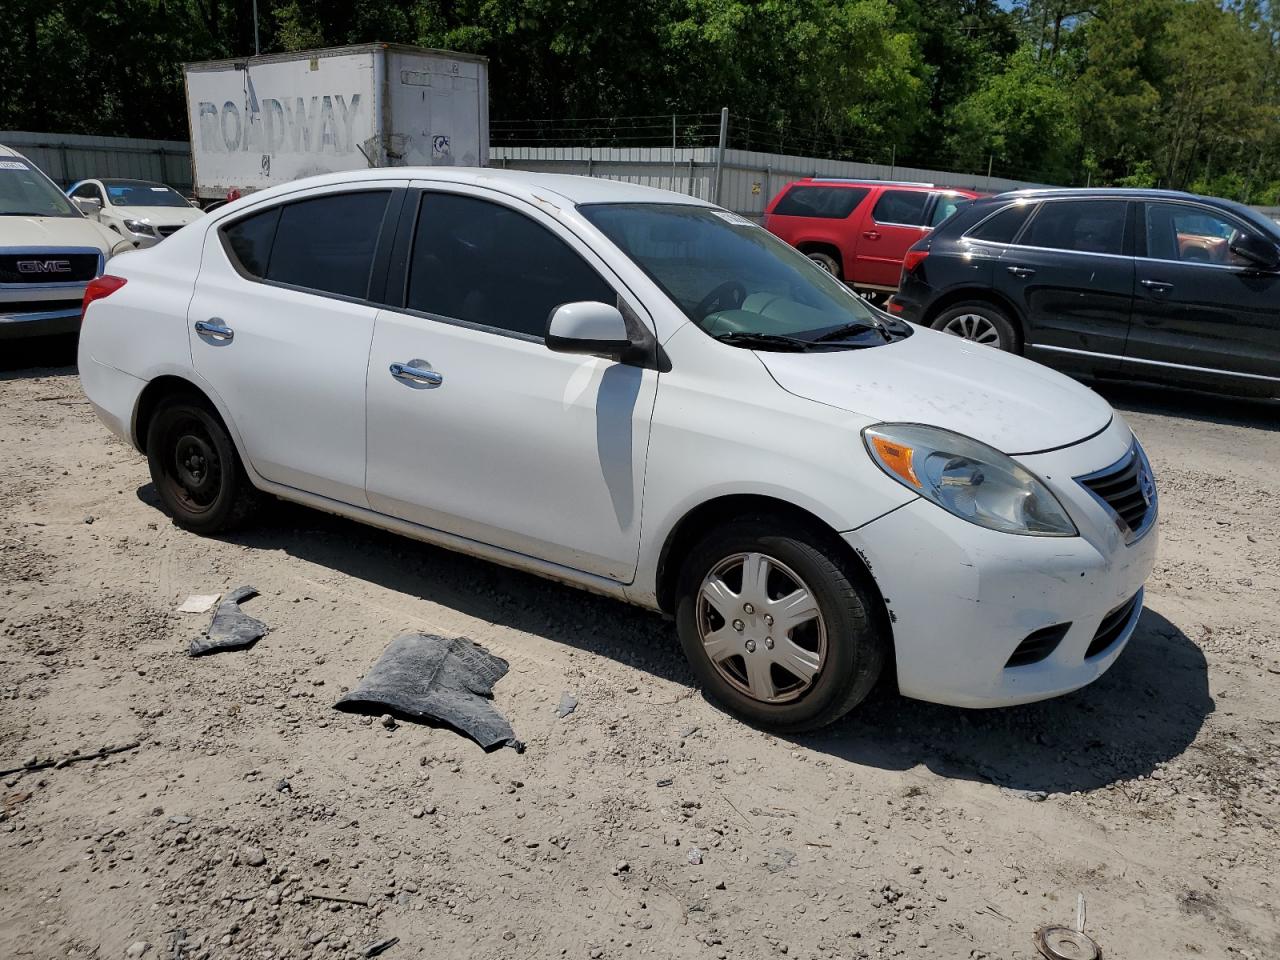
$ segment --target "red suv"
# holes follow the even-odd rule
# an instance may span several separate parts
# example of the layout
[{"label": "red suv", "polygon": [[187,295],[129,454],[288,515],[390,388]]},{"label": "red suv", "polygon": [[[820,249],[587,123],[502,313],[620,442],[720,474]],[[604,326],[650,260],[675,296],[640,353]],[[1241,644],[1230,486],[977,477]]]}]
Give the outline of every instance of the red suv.
[{"label": "red suv", "polygon": [[981,193],[912,182],[870,181],[815,177],[798,180],[784,187],[766,208],[763,225],[771,232],[809,256],[814,262],[860,291],[882,298],[897,290],[905,252],[934,227]]}]

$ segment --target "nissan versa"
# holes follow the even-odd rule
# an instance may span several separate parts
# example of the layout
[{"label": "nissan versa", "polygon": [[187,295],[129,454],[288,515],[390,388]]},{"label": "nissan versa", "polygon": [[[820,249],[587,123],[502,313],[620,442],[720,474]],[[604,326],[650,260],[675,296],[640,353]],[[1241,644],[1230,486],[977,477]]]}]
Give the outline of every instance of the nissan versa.
[{"label": "nissan versa", "polygon": [[1065,693],[1093,681],[1115,661],[1135,628],[1156,549],[1156,494],[1148,461],[1126,423],[1090,390],[1033,362],[896,320],[871,308],[799,252],[739,216],[689,197],[606,180],[480,170],[399,168],[341,173],[284,185],[233,202],[154,247],[123,259],[87,289],[79,352],[83,388],[105,424],[146,454],[161,501],[181,527],[207,535],[246,520],[264,494],[292,500],[669,613],[705,692],[746,719],[785,732],[830,723],[863,699],[890,662],[903,695],[971,707],[1022,703]]}]

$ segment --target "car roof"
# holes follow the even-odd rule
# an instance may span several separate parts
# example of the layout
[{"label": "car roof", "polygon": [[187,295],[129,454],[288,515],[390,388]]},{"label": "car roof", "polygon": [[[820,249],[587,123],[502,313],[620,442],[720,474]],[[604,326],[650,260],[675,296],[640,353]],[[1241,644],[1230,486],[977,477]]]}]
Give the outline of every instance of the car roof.
[{"label": "car roof", "polygon": [[16,150],[0,143],[0,156],[12,156],[21,157],[22,155]]},{"label": "car roof", "polygon": [[975,188],[962,187],[915,181],[884,180],[857,178],[826,177],[813,176],[802,178],[786,185],[790,188],[799,185],[817,185],[839,187],[891,187],[899,189],[971,194],[979,192]]},{"label": "car roof", "polygon": [[993,199],[1022,198],[1035,199],[1058,198],[1133,198],[1215,200],[1216,198],[1202,196],[1183,191],[1167,190],[1151,188],[1127,188],[1105,187],[1083,188],[1046,187],[1044,188],[1026,188],[1000,193]]},{"label": "car roof", "polygon": [[163,187],[167,185],[157,181],[150,181],[128,178],[91,178],[105,185],[130,186],[159,187]]},{"label": "car roof", "polygon": [[345,171],[301,179],[245,195],[244,200],[259,200],[312,188],[381,180],[415,180],[485,186],[519,196],[554,194],[570,204],[617,203],[674,203],[711,207],[716,205],[685,194],[625,182],[585,176],[531,172],[484,167],[417,167],[407,166]]}]

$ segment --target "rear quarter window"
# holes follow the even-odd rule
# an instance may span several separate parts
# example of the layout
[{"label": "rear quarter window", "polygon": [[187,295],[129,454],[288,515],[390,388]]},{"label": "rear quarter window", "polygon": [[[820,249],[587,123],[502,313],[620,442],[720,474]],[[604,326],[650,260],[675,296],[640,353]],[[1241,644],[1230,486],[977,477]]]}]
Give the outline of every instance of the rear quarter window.
[{"label": "rear quarter window", "polygon": [[923,225],[925,221],[925,211],[931,195],[923,190],[911,191],[890,189],[883,192],[872,211],[872,216],[875,221],[882,224]]},{"label": "rear quarter window", "polygon": [[794,216],[839,219],[847,218],[857,207],[870,191],[866,188],[848,187],[795,186],[785,192],[775,205],[772,215],[781,216]]}]

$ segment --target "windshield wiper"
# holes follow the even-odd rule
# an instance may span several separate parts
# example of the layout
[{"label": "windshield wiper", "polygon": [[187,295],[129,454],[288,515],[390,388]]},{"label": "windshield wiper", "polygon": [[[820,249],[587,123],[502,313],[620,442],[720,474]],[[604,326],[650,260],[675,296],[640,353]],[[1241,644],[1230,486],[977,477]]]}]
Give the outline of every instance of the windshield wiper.
[{"label": "windshield wiper", "polygon": [[736,346],[778,350],[790,350],[800,352],[812,349],[816,346],[813,341],[777,334],[745,332],[733,332],[716,335],[715,339],[721,342]]},{"label": "windshield wiper", "polygon": [[844,339],[854,334],[874,331],[879,334],[885,342],[892,342],[893,338],[887,329],[875,319],[872,323],[860,322],[849,323],[834,329],[816,338],[813,343],[827,343]]}]

